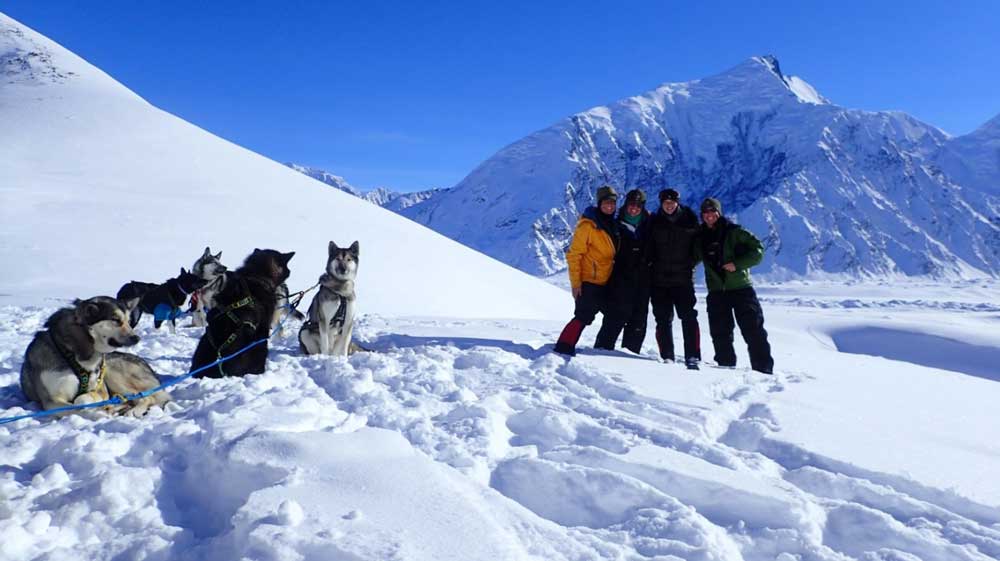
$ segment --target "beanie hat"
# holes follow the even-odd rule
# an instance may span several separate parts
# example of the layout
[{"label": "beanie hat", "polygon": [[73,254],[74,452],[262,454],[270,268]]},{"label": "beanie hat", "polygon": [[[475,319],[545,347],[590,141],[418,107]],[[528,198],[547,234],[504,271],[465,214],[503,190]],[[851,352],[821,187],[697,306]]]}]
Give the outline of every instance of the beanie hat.
[{"label": "beanie hat", "polygon": [[709,210],[714,210],[722,216],[722,209],[720,201],[717,199],[709,197],[704,200],[701,205],[701,210],[703,213]]},{"label": "beanie hat", "polygon": [[596,195],[598,205],[606,199],[611,199],[617,201],[618,195],[614,188],[608,185],[604,185],[598,189]]},{"label": "beanie hat", "polygon": [[630,203],[635,203],[639,206],[644,208],[646,200],[646,195],[642,190],[637,188],[630,191],[626,194],[625,203],[627,206]]},{"label": "beanie hat", "polygon": [[659,192],[659,199],[661,204],[667,200],[679,201],[680,196],[678,191],[672,188],[668,188]]}]

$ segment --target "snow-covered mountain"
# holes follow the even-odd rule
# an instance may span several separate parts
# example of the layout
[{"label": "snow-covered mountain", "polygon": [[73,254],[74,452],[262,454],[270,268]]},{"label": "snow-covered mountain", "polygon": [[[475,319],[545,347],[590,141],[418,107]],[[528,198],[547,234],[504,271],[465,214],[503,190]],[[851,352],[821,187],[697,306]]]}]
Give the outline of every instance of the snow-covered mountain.
[{"label": "snow-covered mountain", "polygon": [[[334,189],[326,189],[304,175],[219,138],[154,107],[99,70],[43,36],[0,13],[0,263],[0,302],[8,304],[113,294],[128,280],[163,281],[192,264],[206,246],[223,253],[224,262],[234,267],[256,247],[295,251],[289,285],[294,291],[312,285],[324,270],[329,239],[344,245],[360,240],[359,303],[362,312],[392,315],[443,315],[458,317],[551,317],[565,314],[566,292],[471,250],[409,220]],[[486,271],[509,292],[504,299],[481,297],[482,271]]]},{"label": "snow-covered mountain", "polygon": [[359,197],[363,197],[362,191],[349,183],[342,177],[321,169],[302,165],[290,162],[284,164],[294,170],[349,194]]},{"label": "snow-covered mountain", "polygon": [[[450,237],[533,274],[550,274],[565,268],[564,252],[580,212],[594,201],[595,188],[606,182],[622,190],[644,187],[654,202],[657,191],[670,185],[681,190],[684,203],[694,206],[705,196],[720,197],[726,210],[765,239],[769,250],[760,271],[776,276],[814,276],[835,274],[856,277],[902,274],[964,277],[1000,274],[1000,205],[996,192],[966,182],[969,176],[989,176],[989,162],[996,166],[997,120],[975,133],[957,139],[904,113],[853,110],[834,105],[802,79],[783,74],[775,57],[755,57],[721,74],[691,82],[664,84],[653,91],[576,114],[510,145],[480,165],[450,191],[402,213]],[[945,166],[937,163],[947,152],[953,155]]]},{"label": "snow-covered mountain", "polygon": [[400,213],[403,210],[412,206],[423,202],[449,190],[444,188],[435,188],[412,192],[400,192],[387,189],[388,188],[380,187],[371,190],[363,194],[362,197],[372,203],[383,207],[394,212]]},{"label": "snow-covered mountain", "polygon": [[973,132],[949,140],[937,158],[941,166],[951,178],[963,185],[978,189],[993,195],[1000,195],[1000,114],[992,119]]},{"label": "snow-covered mountain", "polygon": [[397,213],[411,206],[425,201],[431,197],[446,191],[448,189],[436,188],[413,192],[401,192],[392,190],[385,187],[378,187],[364,192],[350,184],[342,177],[321,169],[288,162],[285,165],[310,177],[345,192]]}]

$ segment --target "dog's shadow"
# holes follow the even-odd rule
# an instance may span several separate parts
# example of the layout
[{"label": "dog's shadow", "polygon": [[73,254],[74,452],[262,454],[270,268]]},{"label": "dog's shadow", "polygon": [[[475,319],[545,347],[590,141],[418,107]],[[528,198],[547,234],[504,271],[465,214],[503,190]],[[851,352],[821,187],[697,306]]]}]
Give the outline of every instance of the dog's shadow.
[{"label": "dog's shadow", "polygon": [[[16,407],[31,409],[30,402],[22,391],[19,383],[15,383],[4,387],[0,387],[0,411],[9,409]],[[0,417],[5,416],[0,412]]]}]

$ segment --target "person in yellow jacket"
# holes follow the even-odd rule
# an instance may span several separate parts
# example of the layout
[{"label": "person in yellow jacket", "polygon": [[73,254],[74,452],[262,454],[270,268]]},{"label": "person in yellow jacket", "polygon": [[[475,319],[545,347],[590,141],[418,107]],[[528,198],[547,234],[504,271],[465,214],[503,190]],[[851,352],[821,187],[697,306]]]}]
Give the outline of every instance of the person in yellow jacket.
[{"label": "person in yellow jacket", "polygon": [[577,225],[571,243],[566,255],[572,293],[575,300],[574,317],[564,328],[553,350],[558,353],[574,356],[577,343],[584,328],[593,322],[598,312],[603,311],[607,297],[607,285],[613,269],[615,255],[620,244],[620,235],[614,216],[617,206],[617,192],[610,186],[604,185],[597,190],[597,205],[586,208]]}]

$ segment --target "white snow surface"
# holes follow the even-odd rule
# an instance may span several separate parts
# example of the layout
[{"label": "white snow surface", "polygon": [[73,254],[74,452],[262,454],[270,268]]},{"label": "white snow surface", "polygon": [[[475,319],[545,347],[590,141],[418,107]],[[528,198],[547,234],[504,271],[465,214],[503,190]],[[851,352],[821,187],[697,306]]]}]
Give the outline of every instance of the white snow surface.
[{"label": "white snow surface", "polygon": [[[273,341],[265,374],[218,380],[188,380],[175,387],[172,404],[141,419],[91,415],[0,424],[0,529],[3,561],[38,559],[356,559],[435,560],[558,559],[837,560],[909,559],[985,560],[1000,557],[1000,425],[995,420],[1000,391],[1000,285],[772,285],[759,288],[778,370],[775,376],[705,366],[697,374],[659,360],[650,336],[641,354],[590,350],[596,326],[587,329],[577,357],[567,360],[550,352],[563,321],[363,316],[356,335],[371,350],[343,359],[299,356],[294,323]],[[53,308],[0,307],[0,417],[31,412],[16,383],[24,348]],[[140,343],[133,349],[165,377],[183,374],[202,330],[184,327],[174,335],[142,322]],[[901,332],[920,339],[921,348],[893,348]],[[976,360],[994,365],[986,371],[968,367]],[[748,363],[743,346],[737,345],[740,364]],[[707,332],[703,352],[712,357]],[[568,294],[559,302],[569,312]]]},{"label": "white snow surface", "polygon": [[321,184],[300,173],[227,142],[154,107],[62,47],[0,13],[0,262],[17,265],[0,268],[0,303],[42,303],[49,299],[113,294],[128,280],[160,282],[177,275],[181,266],[190,267],[206,246],[223,253],[223,262],[233,269],[256,247],[295,252],[288,284],[294,291],[313,285],[326,266],[328,240],[343,246],[360,241],[359,306],[362,312],[409,314],[435,313],[452,317],[546,318],[559,311],[559,290],[437,234],[398,215]]}]

